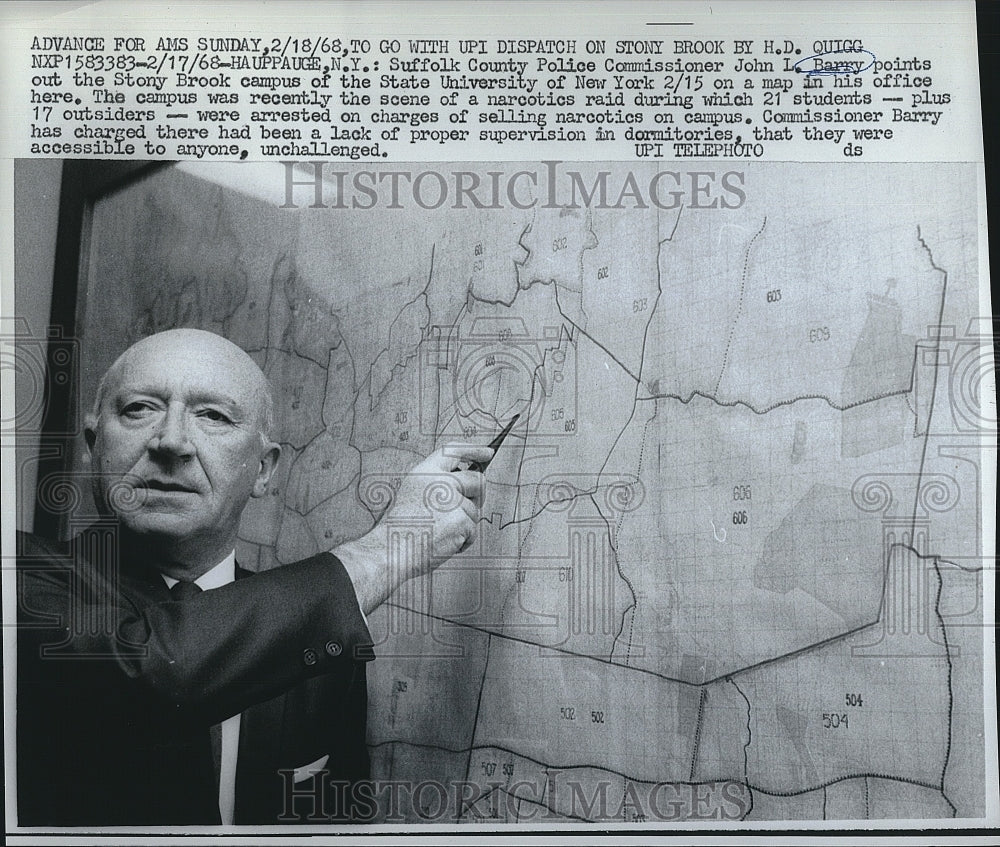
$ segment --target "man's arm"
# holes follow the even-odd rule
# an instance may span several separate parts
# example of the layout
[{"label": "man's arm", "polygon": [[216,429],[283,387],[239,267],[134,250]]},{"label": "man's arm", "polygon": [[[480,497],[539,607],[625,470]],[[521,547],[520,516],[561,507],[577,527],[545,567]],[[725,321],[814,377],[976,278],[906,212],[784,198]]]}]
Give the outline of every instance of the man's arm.
[{"label": "man's arm", "polygon": [[328,553],[249,577],[179,602],[140,603],[85,563],[72,562],[72,556],[49,543],[25,535],[18,565],[19,589],[19,681],[27,682],[59,681],[73,667],[96,662],[130,684],[184,712],[217,721],[287,690],[302,680],[325,673],[353,674],[355,661],[373,658],[371,640],[347,573],[337,559]]}]

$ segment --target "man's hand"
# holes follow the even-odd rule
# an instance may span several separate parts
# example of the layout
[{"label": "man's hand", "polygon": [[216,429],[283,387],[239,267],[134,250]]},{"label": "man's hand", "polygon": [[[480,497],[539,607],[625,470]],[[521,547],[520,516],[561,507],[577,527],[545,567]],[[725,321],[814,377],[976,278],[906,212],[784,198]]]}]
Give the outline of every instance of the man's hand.
[{"label": "man's hand", "polygon": [[[479,509],[484,491],[483,473],[462,469],[472,462],[488,462],[495,452],[488,446],[452,443],[440,448],[415,466],[404,478],[390,505],[377,524],[367,535],[338,547],[332,551],[343,563],[355,587],[362,610],[367,614],[383,602],[405,581],[431,571],[471,544],[476,534]],[[430,544],[400,545],[396,556],[390,559],[390,533],[411,531],[417,540],[429,530]]]}]

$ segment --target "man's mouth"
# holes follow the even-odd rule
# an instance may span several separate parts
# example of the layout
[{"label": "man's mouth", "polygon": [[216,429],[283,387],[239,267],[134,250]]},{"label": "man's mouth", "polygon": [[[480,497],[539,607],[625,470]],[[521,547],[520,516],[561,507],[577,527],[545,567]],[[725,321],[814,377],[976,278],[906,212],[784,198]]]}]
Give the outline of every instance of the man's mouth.
[{"label": "man's mouth", "polygon": [[169,481],[153,479],[143,481],[143,487],[151,491],[168,492],[195,493],[195,489],[188,485],[174,481]]}]

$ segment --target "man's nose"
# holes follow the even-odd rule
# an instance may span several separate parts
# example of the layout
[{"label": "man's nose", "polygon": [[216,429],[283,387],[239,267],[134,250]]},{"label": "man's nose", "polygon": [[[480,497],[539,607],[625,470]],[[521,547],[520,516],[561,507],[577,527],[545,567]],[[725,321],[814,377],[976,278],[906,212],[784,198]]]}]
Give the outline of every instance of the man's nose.
[{"label": "man's nose", "polygon": [[194,449],[189,437],[187,413],[182,404],[170,404],[162,418],[158,427],[152,438],[150,446],[153,451],[179,457],[185,457],[193,454]]}]

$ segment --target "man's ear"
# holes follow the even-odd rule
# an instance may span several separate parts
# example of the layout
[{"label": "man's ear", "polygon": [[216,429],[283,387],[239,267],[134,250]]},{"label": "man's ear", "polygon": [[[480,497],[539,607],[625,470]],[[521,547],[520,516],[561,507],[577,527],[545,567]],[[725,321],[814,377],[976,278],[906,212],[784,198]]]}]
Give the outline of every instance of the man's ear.
[{"label": "man's ear", "polygon": [[84,437],[88,453],[88,457],[92,457],[93,451],[97,436],[97,417],[92,413],[86,413],[84,420]]},{"label": "man's ear", "polygon": [[280,444],[265,440],[262,446],[258,473],[251,496],[257,498],[264,496],[267,492],[268,486],[277,464],[281,451]]}]

